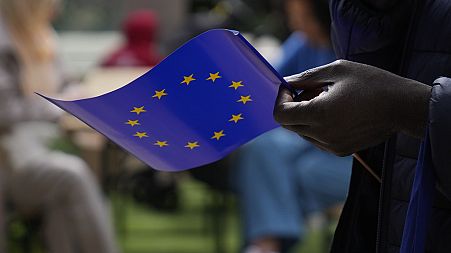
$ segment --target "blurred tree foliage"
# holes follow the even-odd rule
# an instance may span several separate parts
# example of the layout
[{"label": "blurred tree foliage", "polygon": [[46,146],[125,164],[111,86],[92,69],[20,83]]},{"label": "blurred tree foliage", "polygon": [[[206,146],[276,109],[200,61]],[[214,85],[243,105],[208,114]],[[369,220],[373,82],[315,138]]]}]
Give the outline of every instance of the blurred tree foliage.
[{"label": "blurred tree foliage", "polygon": [[282,40],[288,36],[289,32],[287,28],[285,15],[284,14],[284,0],[191,0],[191,13],[200,13],[205,11],[218,9],[219,6],[226,10],[228,16],[226,22],[223,24],[228,28],[235,29],[244,32],[248,32],[258,36],[270,34]]},{"label": "blurred tree foliage", "polygon": [[127,1],[119,0],[67,0],[62,2],[60,12],[61,12],[55,21],[54,25],[57,30],[110,30],[117,29],[125,14],[123,6]]},{"label": "blurred tree foliage", "polygon": [[[208,15],[207,23],[211,25],[205,24],[206,19],[201,19],[203,24],[199,28],[203,30],[219,27],[224,27],[252,33],[258,36],[268,34],[273,35],[280,39],[284,39],[288,34],[283,7],[283,1],[279,0],[185,0],[188,4],[189,17]],[[117,30],[128,11],[138,8],[142,8],[146,6],[151,6],[151,1],[165,1],[163,0],[64,0],[61,7],[60,14],[55,22],[55,28],[58,30],[86,30],[90,31],[113,30]],[[216,23],[211,19],[212,10],[218,9],[219,6],[224,8],[226,17],[222,22]],[[176,31],[180,33],[190,33],[196,25],[193,17],[189,18],[186,23],[183,31]],[[195,35],[199,31],[194,31]]]}]

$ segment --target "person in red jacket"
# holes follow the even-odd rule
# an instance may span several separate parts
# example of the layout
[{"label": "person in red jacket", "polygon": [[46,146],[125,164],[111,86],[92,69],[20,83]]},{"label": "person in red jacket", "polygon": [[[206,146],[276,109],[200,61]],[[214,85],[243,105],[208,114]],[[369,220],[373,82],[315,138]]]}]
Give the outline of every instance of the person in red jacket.
[{"label": "person in red jacket", "polygon": [[101,63],[101,67],[151,67],[157,65],[162,58],[157,51],[155,40],[159,24],[156,16],[152,11],[144,10],[140,10],[129,14],[125,20],[122,28],[125,39],[125,43],[104,59]]}]

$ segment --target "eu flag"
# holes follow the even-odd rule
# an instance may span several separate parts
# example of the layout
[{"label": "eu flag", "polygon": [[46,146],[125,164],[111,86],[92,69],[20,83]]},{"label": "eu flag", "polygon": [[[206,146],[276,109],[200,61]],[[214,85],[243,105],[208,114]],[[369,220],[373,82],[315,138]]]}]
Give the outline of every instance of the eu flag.
[{"label": "eu flag", "polygon": [[238,147],[265,132],[278,126],[272,116],[273,106],[279,85],[284,82],[280,76],[256,50],[236,31],[218,29],[206,32],[189,41],[148,72],[124,87],[101,96],[73,101],[65,101],[47,98],[50,101],[83,121],[155,169],[167,171],[178,171],[196,167],[219,160]]}]

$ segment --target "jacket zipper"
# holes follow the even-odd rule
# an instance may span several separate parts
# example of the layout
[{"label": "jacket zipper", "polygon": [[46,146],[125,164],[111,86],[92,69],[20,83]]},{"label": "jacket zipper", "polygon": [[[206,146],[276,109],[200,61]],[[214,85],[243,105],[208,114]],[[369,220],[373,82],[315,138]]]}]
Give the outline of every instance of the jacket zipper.
[{"label": "jacket zipper", "polygon": [[[379,196],[378,211],[378,216],[376,240],[376,253],[379,253],[383,243],[382,243],[380,238],[381,238],[382,210],[382,205],[383,195],[385,183],[385,161],[385,155],[386,157],[385,153],[384,155],[381,172],[381,183]],[[387,151],[388,141],[385,146],[385,148],[384,152],[386,152]]]},{"label": "jacket zipper", "polygon": [[[376,240],[376,253],[383,252],[386,248],[386,239],[384,234],[384,239],[382,239],[382,233],[385,229],[385,224],[383,221],[385,217],[385,211],[387,207],[384,204],[384,197],[386,194],[390,195],[390,190],[389,188],[392,180],[391,173],[393,168],[388,168],[389,164],[393,165],[393,160],[394,154],[393,152],[396,145],[396,137],[391,137],[385,144],[383,160],[382,161],[381,179],[382,183],[381,184],[379,196],[378,213],[378,218]],[[381,227],[384,226],[384,228]]]},{"label": "jacket zipper", "polygon": [[[384,197],[387,193],[390,197],[390,187],[392,179],[391,172],[392,174],[394,163],[394,158],[396,150],[396,135],[390,138],[385,144],[384,156],[382,162],[381,181],[381,185],[379,197],[378,214],[378,218],[376,240],[376,253],[381,253],[386,251],[386,236],[384,233],[384,237],[382,240],[382,232],[387,233],[385,226],[384,220],[385,216],[385,212],[387,208],[384,204]],[[411,40],[414,24],[416,24],[415,19],[417,15],[418,9],[418,0],[413,0],[413,10],[410,17],[405,41],[402,52],[402,56],[401,61],[398,72],[399,75],[403,75],[405,72],[405,66],[408,48],[410,47],[409,42],[413,41]],[[388,163],[392,165],[392,169],[387,167]],[[390,206],[390,203],[386,204],[386,205]],[[388,180],[387,184],[384,182]]]}]

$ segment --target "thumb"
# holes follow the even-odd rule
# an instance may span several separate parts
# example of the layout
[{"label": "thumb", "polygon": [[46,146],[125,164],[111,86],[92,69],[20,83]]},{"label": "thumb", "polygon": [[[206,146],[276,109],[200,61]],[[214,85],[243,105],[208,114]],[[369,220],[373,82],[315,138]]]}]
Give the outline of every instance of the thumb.
[{"label": "thumb", "polygon": [[335,68],[336,62],[334,62],[329,64],[310,69],[305,71],[301,73],[286,77],[284,78],[290,86],[296,89],[307,90],[318,89],[328,85],[334,82],[334,73],[333,69]]},{"label": "thumb", "polygon": [[294,102],[293,95],[286,87],[280,86],[274,109],[274,119],[282,125],[309,125],[314,122],[318,120],[318,114],[317,112],[318,108],[314,106],[316,100],[314,99],[307,101]]}]

